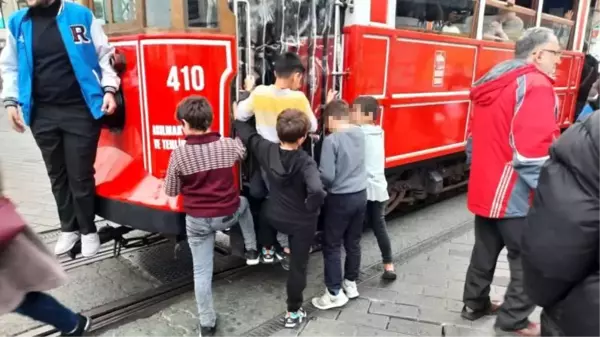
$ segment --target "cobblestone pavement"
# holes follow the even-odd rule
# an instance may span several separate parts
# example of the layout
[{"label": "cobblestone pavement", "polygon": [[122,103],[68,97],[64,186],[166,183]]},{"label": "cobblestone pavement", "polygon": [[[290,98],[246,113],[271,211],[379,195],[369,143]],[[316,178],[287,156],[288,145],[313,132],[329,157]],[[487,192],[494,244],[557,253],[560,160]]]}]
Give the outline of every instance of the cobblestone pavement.
[{"label": "cobblestone pavement", "polygon": [[[397,267],[398,279],[393,282],[387,282],[375,277],[359,285],[360,296],[339,310],[315,311],[309,317],[307,324],[295,330],[281,330],[272,336],[441,336],[441,323],[448,325],[447,336],[493,336],[494,316],[485,317],[475,322],[471,322],[460,317],[462,295],[466,270],[468,266],[472,245],[474,240],[473,231],[456,238],[410,260],[406,263]],[[491,291],[492,300],[502,300],[510,276],[505,250],[499,260]],[[535,322],[539,322],[540,307],[529,318]]]}]

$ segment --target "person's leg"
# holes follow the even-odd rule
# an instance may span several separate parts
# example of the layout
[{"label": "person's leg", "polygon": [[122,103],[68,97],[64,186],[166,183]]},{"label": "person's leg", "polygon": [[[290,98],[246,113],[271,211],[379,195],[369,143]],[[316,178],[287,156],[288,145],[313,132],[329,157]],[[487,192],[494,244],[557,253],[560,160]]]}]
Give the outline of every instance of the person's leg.
[{"label": "person's leg", "polygon": [[74,107],[64,107],[61,123],[61,128],[63,132],[65,159],[68,180],[72,195],[75,214],[81,235],[82,246],[80,251],[84,257],[94,256],[100,248],[100,243],[95,224],[95,171],[94,167],[101,128],[100,121],[93,119],[87,107]]},{"label": "person's leg", "polygon": [[31,292],[26,295],[23,301],[15,311],[15,312],[33,319],[53,326],[64,335],[71,336],[79,336],[90,329],[91,325],[91,320],[73,312],[60,303],[53,297],[47,294],[39,292]]},{"label": "person's leg", "polygon": [[290,236],[291,251],[289,272],[287,282],[287,313],[285,319],[285,326],[291,328],[302,322],[305,314],[301,307],[303,300],[303,292],[306,286],[307,268],[310,251],[310,247],[316,230],[316,224],[310,224],[305,227],[297,229],[295,233]]},{"label": "person's leg", "polygon": [[496,327],[504,331],[533,330],[537,333],[537,326],[530,326],[530,322],[528,318],[534,310],[535,306],[525,293],[523,285],[523,271],[521,263],[521,241],[522,231],[525,224],[526,218],[515,218],[498,220],[498,227],[503,238],[508,252],[507,257],[510,270],[510,279],[502,306],[499,308],[496,321]]},{"label": "person's leg", "polygon": [[262,246],[260,257],[262,262],[270,264],[274,262],[275,251],[274,247],[276,232],[271,223],[271,221],[265,214],[265,206],[268,200],[263,203],[261,211],[259,227],[259,232],[260,242]]},{"label": "person's leg", "polygon": [[384,273],[382,277],[385,279],[392,280],[396,279],[396,275],[394,271],[394,267],[392,259],[392,251],[389,236],[386,225],[384,209],[385,207],[385,202],[369,201],[367,205],[367,212],[366,217],[367,217],[377,241],[382,257],[382,261],[384,265]]},{"label": "person's leg", "polygon": [[464,305],[461,315],[464,319],[475,320],[494,312],[497,308],[490,302],[490,288],[493,278],[498,257],[504,246],[504,242],[497,225],[498,220],[475,216],[474,226],[475,236],[475,241],[471,256],[470,264],[467,271],[464,289],[463,298]]},{"label": "person's leg", "polygon": [[349,223],[348,227],[344,234],[344,246],[346,253],[344,268],[344,275],[343,288],[348,298],[355,298],[359,296],[356,283],[360,272],[361,252],[360,242],[362,235],[367,202],[366,195],[366,190],[356,193],[347,196],[347,203],[354,211],[348,219]]},{"label": "person's leg", "polygon": [[276,237],[279,244],[282,248],[281,252],[277,251],[276,256],[279,261],[281,265],[285,270],[289,270],[290,258],[290,247],[289,238],[286,234],[279,232],[278,231]]},{"label": "person's leg", "polygon": [[240,227],[244,241],[246,253],[245,254],[246,261],[248,265],[254,265],[258,264],[260,260],[257,248],[256,232],[255,231],[254,222],[249,205],[248,200],[244,196],[240,196],[240,205],[238,209],[235,214],[235,216],[240,226]]},{"label": "person's leg", "polygon": [[57,118],[61,112],[56,109],[48,107],[40,107],[34,110],[31,127],[31,131],[43,158],[51,184],[52,190],[56,203],[61,226],[61,233],[55,246],[55,254],[60,255],[69,251],[79,240],[79,230],[75,214],[71,192],[67,176],[67,172],[63,139],[63,135],[59,126],[61,121]]},{"label": "person's leg", "polygon": [[325,215],[323,254],[324,258],[324,268],[326,291],[321,297],[313,298],[312,302],[315,307],[324,310],[345,305],[349,299],[342,290],[341,292],[342,282],[341,248],[344,234],[348,226],[351,213],[346,204],[346,195],[329,195],[326,200]]},{"label": "person's leg", "polygon": [[187,240],[192,254],[193,262],[194,285],[195,293],[199,316],[201,329],[214,330],[216,323],[216,314],[213,307],[212,288],[213,259],[214,253],[215,230],[212,225],[214,218],[195,218],[190,216],[186,216],[186,224]]}]

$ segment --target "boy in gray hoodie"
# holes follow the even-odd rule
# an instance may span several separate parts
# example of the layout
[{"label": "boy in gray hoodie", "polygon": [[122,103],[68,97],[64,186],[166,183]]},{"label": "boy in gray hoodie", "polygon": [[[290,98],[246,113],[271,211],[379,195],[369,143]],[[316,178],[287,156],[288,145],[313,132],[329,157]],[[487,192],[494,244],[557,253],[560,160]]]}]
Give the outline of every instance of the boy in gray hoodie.
[{"label": "boy in gray hoodie", "polygon": [[[359,296],[355,282],[358,277],[361,257],[360,238],[361,239],[367,201],[367,177],[365,163],[365,136],[359,127],[350,123],[350,113],[348,104],[341,100],[332,100],[326,107],[324,113],[327,122],[327,126],[332,133],[325,138],[323,142],[320,163],[321,178],[328,193],[324,210],[324,221],[323,252],[326,290],[323,295],[312,299],[312,304],[316,307],[323,310],[342,306],[346,304],[349,298],[355,298]],[[341,251],[342,242],[346,252],[344,275],[342,274]]]},{"label": "boy in gray hoodie", "polygon": [[385,174],[385,163],[384,132],[380,125],[375,124],[378,118],[379,105],[376,99],[370,96],[360,96],[353,101],[353,111],[356,121],[365,135],[365,161],[368,179],[367,180],[367,203],[366,220],[372,229],[375,236],[382,255],[384,271],[382,278],[388,280],[395,280],[396,276],[392,259],[392,250],[388,232],[387,231],[385,217],[385,206],[389,196],[387,189],[387,182]]}]

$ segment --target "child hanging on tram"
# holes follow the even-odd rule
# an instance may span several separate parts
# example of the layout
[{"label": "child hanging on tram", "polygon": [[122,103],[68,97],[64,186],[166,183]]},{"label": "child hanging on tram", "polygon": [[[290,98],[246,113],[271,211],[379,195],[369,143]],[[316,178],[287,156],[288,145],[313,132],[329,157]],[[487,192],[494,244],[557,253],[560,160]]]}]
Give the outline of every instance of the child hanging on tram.
[{"label": "child hanging on tram", "polygon": [[365,135],[365,161],[367,173],[367,203],[366,220],[372,229],[375,236],[382,255],[384,271],[382,278],[386,280],[396,280],[396,275],[392,258],[392,251],[389,237],[386,226],[384,209],[386,202],[389,198],[385,173],[384,132],[382,128],[376,122],[378,118],[379,108],[378,102],[374,97],[368,96],[360,96],[353,101],[353,115],[356,121]]},{"label": "child hanging on tram", "polygon": [[306,314],[301,307],[303,300],[303,291],[306,287],[307,267],[311,245],[315,236],[319,214],[326,194],[323,187],[315,160],[301,147],[307,136],[311,125],[310,120],[305,111],[294,109],[287,109],[277,116],[275,127],[279,143],[269,141],[259,134],[253,126],[246,122],[236,121],[235,126],[238,135],[250,151],[255,154],[269,184],[271,197],[265,201],[261,216],[260,234],[262,243],[267,251],[272,250],[276,230],[289,236],[291,250],[289,272],[287,282],[287,312],[285,318],[285,327],[292,328],[303,321]]},{"label": "child hanging on tram", "polygon": [[[244,122],[255,116],[257,132],[267,140],[276,143],[280,141],[276,129],[277,116],[286,109],[296,109],[306,114],[310,122],[309,131],[314,133],[317,129],[317,121],[310,104],[303,92],[299,91],[302,85],[305,68],[297,54],[288,52],[279,56],[274,65],[276,79],[274,85],[260,85],[250,92],[250,96],[239,103],[236,109],[235,118]],[[261,256],[264,263],[272,263],[275,255],[285,270],[289,269],[289,239],[281,233],[277,233],[277,239],[283,251],[268,250],[262,249]],[[268,192],[270,189],[264,168],[258,178],[262,177],[262,183]]]},{"label": "child hanging on tram", "polygon": [[[359,296],[356,283],[360,269],[361,251],[360,243],[367,203],[367,176],[365,164],[365,137],[359,126],[352,124],[350,120],[350,113],[348,104],[342,100],[333,100],[325,106],[324,114],[328,129],[332,132],[323,140],[320,162],[321,178],[328,193],[324,210],[323,246],[325,281],[326,289],[323,295],[312,299],[312,304],[316,307],[323,310],[343,306],[351,299]],[[341,248],[343,243],[346,253],[344,273],[342,273]]]},{"label": "child hanging on tram", "polygon": [[210,131],[210,127],[213,120],[213,110],[207,99],[200,96],[189,96],[179,103],[176,110],[176,119],[182,124],[183,132],[186,137],[186,144],[174,150],[171,154],[164,184],[165,193],[170,196],[182,195],[184,210],[186,214],[186,225],[187,239],[193,259],[195,294],[198,308],[202,336],[212,336],[216,331],[216,314],[213,307],[212,290],[213,259],[215,232],[227,229],[239,222],[244,240],[246,252],[245,256],[248,265],[257,265],[259,261],[254,224],[247,199],[240,194],[234,183],[235,178],[232,167],[246,156],[246,149],[239,139],[232,139]]}]

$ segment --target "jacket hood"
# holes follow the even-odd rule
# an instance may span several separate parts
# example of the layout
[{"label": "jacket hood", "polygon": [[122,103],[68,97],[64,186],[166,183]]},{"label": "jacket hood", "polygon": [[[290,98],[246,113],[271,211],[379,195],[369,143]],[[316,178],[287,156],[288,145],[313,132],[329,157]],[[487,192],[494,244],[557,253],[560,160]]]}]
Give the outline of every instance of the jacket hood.
[{"label": "jacket hood", "polygon": [[308,153],[302,149],[294,150],[283,150],[277,147],[272,147],[271,149],[274,153],[270,156],[271,160],[269,167],[269,169],[274,179],[278,181],[283,185],[292,184],[292,178],[302,171],[303,167],[309,159]]},{"label": "jacket hood", "polygon": [[475,103],[482,106],[487,106],[492,104],[497,98],[505,87],[513,83],[519,77],[525,74],[534,72],[541,73],[536,67],[521,60],[508,60],[495,66],[479,80],[475,82],[474,86],[471,90],[470,99]]},{"label": "jacket hood", "polygon": [[363,131],[366,135],[374,135],[378,136],[383,134],[383,131],[381,127],[375,125],[371,125],[367,124],[366,125],[362,125],[360,126]]}]

